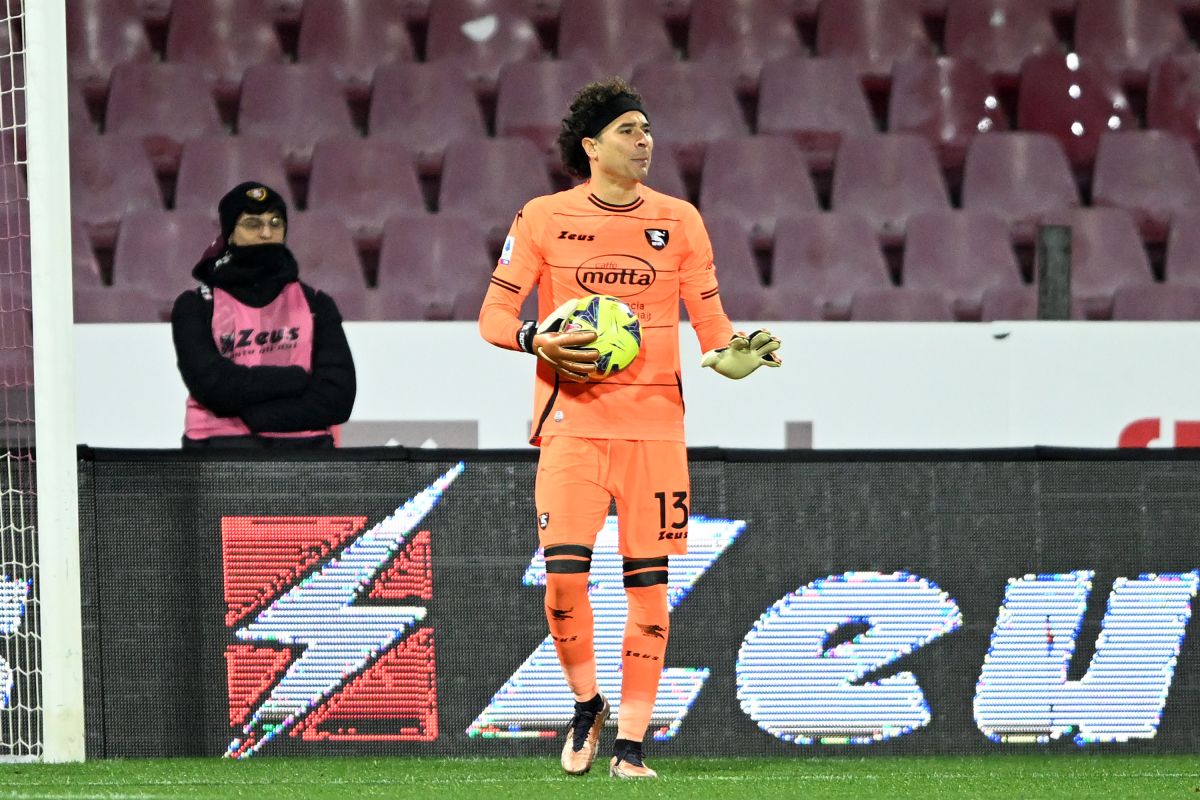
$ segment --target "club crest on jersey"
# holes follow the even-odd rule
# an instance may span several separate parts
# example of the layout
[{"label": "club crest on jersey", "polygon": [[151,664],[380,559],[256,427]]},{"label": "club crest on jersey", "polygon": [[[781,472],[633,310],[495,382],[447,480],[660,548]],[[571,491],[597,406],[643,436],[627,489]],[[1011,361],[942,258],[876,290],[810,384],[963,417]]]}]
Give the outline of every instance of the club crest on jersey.
[{"label": "club crest on jersey", "polygon": [[651,228],[644,231],[648,243],[656,250],[662,250],[667,246],[669,239],[669,231],[662,229],[655,229]]},{"label": "club crest on jersey", "polygon": [[544,512],[538,515],[538,522],[539,528],[544,530],[548,527],[550,514],[548,512]]}]

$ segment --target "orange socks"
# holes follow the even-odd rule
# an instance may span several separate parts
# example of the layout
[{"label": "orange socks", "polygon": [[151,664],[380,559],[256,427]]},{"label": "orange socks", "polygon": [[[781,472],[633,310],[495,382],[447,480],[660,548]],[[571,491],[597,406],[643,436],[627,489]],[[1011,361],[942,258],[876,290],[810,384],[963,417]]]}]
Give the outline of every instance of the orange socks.
[{"label": "orange socks", "polygon": [[577,701],[584,702],[592,699],[599,691],[596,676],[596,662],[594,652],[594,628],[593,613],[587,593],[592,550],[581,545],[553,545],[545,548],[547,580],[545,598],[545,612],[558,657],[568,685]]},{"label": "orange socks", "polygon": [[622,647],[623,680],[617,738],[641,742],[648,728],[664,663],[669,631],[669,611],[667,599],[667,557],[651,559],[624,559],[624,584],[629,607]]}]

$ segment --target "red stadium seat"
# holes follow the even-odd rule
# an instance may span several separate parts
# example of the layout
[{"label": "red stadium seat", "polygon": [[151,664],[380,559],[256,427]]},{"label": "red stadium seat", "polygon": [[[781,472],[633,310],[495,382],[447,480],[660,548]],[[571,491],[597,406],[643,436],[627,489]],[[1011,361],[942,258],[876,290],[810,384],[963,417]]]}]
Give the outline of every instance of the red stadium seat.
[{"label": "red stadium seat", "polygon": [[425,212],[425,206],[412,155],[400,143],[379,138],[365,139],[350,137],[324,140],[315,146],[307,199],[309,209],[337,215],[357,241],[375,249],[379,246],[387,219],[398,214],[416,216]]},{"label": "red stadium seat", "polygon": [[761,319],[768,302],[769,292],[757,267],[755,253],[740,220],[720,213],[705,214],[705,225],[711,241],[720,289],[721,301],[726,312],[732,319]]},{"label": "red stadium seat", "polygon": [[396,217],[386,224],[380,259],[373,318],[384,320],[440,320],[477,318],[488,281],[488,273],[495,263],[481,231],[466,219],[449,215],[431,217]]},{"label": "red stadium seat", "polygon": [[1200,205],[1200,166],[1193,151],[1184,139],[1166,131],[1128,131],[1105,134],[1101,139],[1097,153],[1093,179],[1093,203],[1097,206],[1114,206],[1132,212],[1144,238],[1150,241],[1165,241],[1174,210]]},{"label": "red stadium seat", "polygon": [[1112,316],[1114,320],[1166,321],[1200,321],[1200,287],[1192,286],[1149,283],[1145,284],[1119,286],[1114,293]]},{"label": "red stadium seat", "polygon": [[431,63],[399,63],[382,66],[376,71],[368,122],[369,135],[398,139],[415,155],[422,173],[435,174],[440,172],[446,144],[455,139],[487,136],[482,112],[469,83],[460,69],[448,62]]},{"label": "red stadium seat", "polygon": [[358,253],[349,232],[336,216],[323,211],[311,211],[289,214],[286,244],[297,260],[301,280],[331,296],[345,319],[369,319],[372,313],[366,283]]},{"label": "red stadium seat", "polygon": [[772,291],[807,293],[814,298],[823,319],[844,320],[849,319],[852,294],[861,289],[887,289],[892,285],[887,266],[870,223],[865,218],[852,214],[812,212],[781,219],[777,225],[771,275]]},{"label": "red stadium seat", "polygon": [[828,0],[819,7],[816,37],[816,51],[819,56],[849,58],[869,88],[887,86],[895,61],[937,55],[924,23],[921,4],[915,0]]},{"label": "red stadium seat", "polygon": [[69,81],[67,89],[68,115],[68,126],[71,135],[84,135],[97,132],[97,126],[91,116],[84,98],[81,86],[73,81]]},{"label": "red stadium seat", "polygon": [[1084,319],[1108,319],[1111,315],[1113,294],[1118,287],[1127,284],[1145,284],[1153,280],[1150,264],[1132,216],[1123,210],[1111,208],[1077,209],[1064,214],[1049,214],[1045,221],[1050,224],[1066,224],[1071,226],[1071,288],[1074,317]]},{"label": "red stadium seat", "polygon": [[691,10],[688,38],[688,56],[691,61],[715,61],[726,73],[734,76],[739,92],[756,95],[763,63],[772,59],[803,55],[803,46],[797,30],[795,8],[792,0],[695,0]]},{"label": "red stadium seat", "polygon": [[557,140],[563,118],[576,91],[597,77],[594,69],[585,63],[577,61],[544,60],[516,62],[505,66],[500,75],[495,114],[496,136],[525,136],[544,152],[552,169],[558,170],[560,162]]},{"label": "red stadium seat", "polygon": [[718,139],[748,135],[749,130],[733,88],[727,81],[728,77],[717,65],[699,62],[668,62],[642,65],[634,71],[633,82],[643,97],[652,119],[656,148],[671,146],[685,175],[699,172],[707,145]]},{"label": "red stadium seat", "polygon": [[949,302],[942,293],[934,290],[894,287],[882,289],[865,289],[854,292],[851,307],[851,320],[869,322],[893,322],[950,321],[954,319]]},{"label": "red stadium seat", "polygon": [[1023,281],[1006,224],[1001,218],[986,213],[966,211],[946,211],[914,215],[909,221],[902,267],[902,284],[908,288],[940,290],[951,302],[957,319],[976,320],[981,319],[983,291],[989,288],[1019,287]]},{"label": "red stadium seat", "polygon": [[1174,0],[1078,0],[1075,16],[1075,46],[1081,57],[1101,63],[1128,84],[1145,85],[1151,61],[1161,56],[1194,51]]},{"label": "red stadium seat", "polygon": [[498,249],[516,214],[531,198],[552,192],[552,186],[539,152],[531,142],[523,138],[458,140],[447,147],[439,197],[439,213],[462,216],[477,221],[476,225],[488,232],[488,241]]},{"label": "red stadium seat", "polygon": [[89,97],[100,98],[107,92],[111,71],[116,64],[128,61],[148,62],[154,60],[154,53],[140,14],[138,0],[68,0],[65,17],[66,27],[68,69],[72,80],[80,84]]},{"label": "red stadium seat", "polygon": [[598,66],[598,74],[630,76],[636,64],[673,60],[675,55],[667,30],[660,15],[651,3],[640,0],[572,0],[564,3],[560,18],[558,40],[558,57],[581,61]]},{"label": "red stadium seat", "polygon": [[1168,284],[1200,286],[1200,208],[1188,208],[1178,210],[1174,213],[1167,243],[1165,270],[1165,279]]},{"label": "red stadium seat", "polygon": [[257,180],[271,187],[281,194],[292,209],[295,205],[285,172],[282,150],[275,140],[250,137],[201,137],[189,141],[184,145],[177,182],[174,203],[175,208],[200,211],[215,220],[217,216],[217,203],[230,188],[244,181]]},{"label": "red stadium seat", "polygon": [[1060,48],[1049,5],[1043,0],[956,0],[948,5],[945,28],[945,52],[952,57],[969,57],[975,59],[1001,87],[1015,86],[1023,60],[1032,55],[1058,52]]},{"label": "red stadium seat", "polygon": [[286,165],[290,174],[306,175],[311,164],[312,150],[318,140],[335,136],[356,135],[356,131],[346,99],[337,80],[327,68],[317,65],[289,64],[261,64],[247,70],[239,107],[238,128],[239,135],[277,139],[283,148]]},{"label": "red stadium seat", "polygon": [[653,151],[651,168],[645,182],[648,187],[680,199],[689,200],[689,193],[680,168],[676,159],[670,148],[664,147]]},{"label": "red stadium seat", "polygon": [[416,55],[404,11],[392,0],[306,0],[302,9],[297,50],[298,62],[323,65],[329,68],[354,98],[368,98],[374,70],[381,64],[400,61],[412,61]]},{"label": "red stadium seat", "polygon": [[710,144],[706,153],[700,191],[700,207],[706,216],[714,212],[722,213],[738,220],[757,246],[766,249],[774,237],[776,221],[787,214],[819,210],[818,201],[804,157],[792,140],[783,137],[761,136],[748,136],[734,139],[723,139]]},{"label": "red stadium seat", "polygon": [[120,227],[114,255],[112,288],[119,291],[142,293],[147,301],[142,308],[132,307],[138,317],[127,321],[162,321],[168,319],[171,306],[178,294],[197,285],[190,272],[208,247],[218,237],[219,229],[214,219],[203,211],[137,211],[125,216]]},{"label": "red stadium seat", "polygon": [[1060,143],[1048,133],[1012,132],[976,137],[969,146],[965,160],[962,190],[963,209],[996,214],[1009,224],[1015,241],[1024,244],[1032,243],[1039,218],[1047,212],[1068,210],[1080,205],[1080,195],[1064,151]]},{"label": "red stadium seat", "polygon": [[166,57],[169,62],[195,64],[201,66],[220,99],[232,103],[238,96],[243,75],[250,66],[265,62],[284,62],[283,48],[275,29],[274,15],[269,5],[259,0],[188,0],[173,3],[166,44]]},{"label": "red stadium seat", "polygon": [[1172,56],[1159,60],[1151,70],[1148,91],[1147,124],[1150,128],[1170,131],[1182,136],[1194,147],[1200,147],[1200,54]]},{"label": "red stadium seat", "polygon": [[104,281],[103,270],[97,257],[87,230],[81,221],[73,218],[71,231],[72,239],[72,265],[73,287],[95,289],[104,288]]},{"label": "red stadium seat", "polygon": [[478,91],[484,94],[495,94],[501,67],[512,62],[538,60],[544,55],[534,21],[527,15],[524,0],[438,0],[431,5],[425,55],[429,61],[451,61],[461,68]]},{"label": "red stadium seat", "polygon": [[950,209],[947,192],[932,146],[922,137],[910,134],[880,134],[871,136],[844,138],[839,149],[833,176],[832,207],[834,211],[859,213],[870,221],[885,244],[899,244],[903,237],[909,217],[920,212]]},{"label": "red stadium seat", "polygon": [[105,120],[105,133],[140,137],[158,172],[173,173],[177,168],[183,142],[189,138],[225,133],[218,111],[200,67],[192,64],[150,64],[128,63],[114,67]]},{"label": "red stadium seat", "polygon": [[90,135],[70,137],[71,216],[85,226],[94,244],[106,248],[113,247],[121,218],[126,214],[141,209],[163,209],[163,200],[152,166],[139,140],[127,137]]},{"label": "red stadium seat", "polygon": [[827,170],[832,167],[834,155],[843,135],[867,135],[876,131],[871,111],[851,62],[844,59],[785,58],[768,62],[763,66],[758,105],[758,133],[788,135],[793,137],[808,156],[810,167],[819,170]]},{"label": "red stadium seat", "polygon": [[893,132],[922,134],[934,144],[943,167],[956,169],[962,166],[968,144],[977,134],[1008,129],[1008,125],[994,87],[983,68],[969,58],[937,58],[898,62],[894,70],[888,112],[888,131]]},{"label": "red stadium seat", "polygon": [[1076,54],[1035,56],[1026,60],[1021,73],[1016,127],[1023,130],[1044,132],[1055,136],[1063,145],[1073,166],[1088,167],[1092,163],[1101,134],[1107,131],[1137,128],[1136,120],[1118,78],[1101,65],[1081,60]]},{"label": "red stadium seat", "polygon": [[1020,286],[1018,287],[992,287],[985,289],[982,296],[981,312],[981,320],[985,322],[999,321],[1034,320],[1038,318],[1036,286]]}]

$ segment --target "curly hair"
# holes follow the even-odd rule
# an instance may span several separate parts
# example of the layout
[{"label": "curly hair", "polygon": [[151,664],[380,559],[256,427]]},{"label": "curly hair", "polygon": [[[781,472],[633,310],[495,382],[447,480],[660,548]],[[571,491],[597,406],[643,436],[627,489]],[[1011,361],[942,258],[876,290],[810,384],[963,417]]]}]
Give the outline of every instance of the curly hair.
[{"label": "curly hair", "polygon": [[562,121],[562,126],[557,140],[564,169],[569,174],[578,178],[589,178],[591,173],[589,160],[581,145],[582,139],[586,137],[585,131],[600,108],[617,98],[624,96],[642,105],[642,95],[621,77],[613,77],[608,79],[587,84],[578,91],[572,100],[568,114]]}]

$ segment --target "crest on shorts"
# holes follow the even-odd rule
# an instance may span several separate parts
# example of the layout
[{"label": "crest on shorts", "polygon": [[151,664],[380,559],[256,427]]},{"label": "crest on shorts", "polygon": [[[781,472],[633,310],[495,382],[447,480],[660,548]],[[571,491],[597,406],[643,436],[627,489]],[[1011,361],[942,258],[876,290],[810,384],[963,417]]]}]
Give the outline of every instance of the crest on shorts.
[{"label": "crest on shorts", "polygon": [[257,202],[264,202],[268,194],[266,187],[255,187],[248,190],[246,193],[248,197]]},{"label": "crest on shorts", "polygon": [[657,229],[651,228],[644,231],[648,243],[656,250],[662,250],[667,246],[669,239],[669,232],[665,229]]},{"label": "crest on shorts", "polygon": [[548,527],[550,514],[548,512],[544,512],[538,515],[538,522],[539,528],[544,530]]}]

